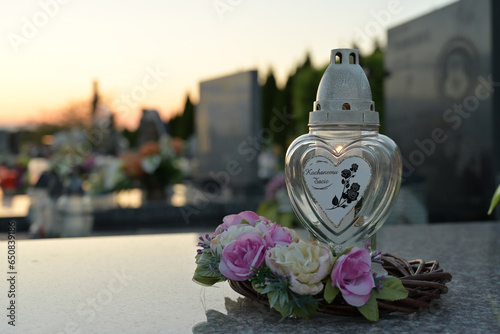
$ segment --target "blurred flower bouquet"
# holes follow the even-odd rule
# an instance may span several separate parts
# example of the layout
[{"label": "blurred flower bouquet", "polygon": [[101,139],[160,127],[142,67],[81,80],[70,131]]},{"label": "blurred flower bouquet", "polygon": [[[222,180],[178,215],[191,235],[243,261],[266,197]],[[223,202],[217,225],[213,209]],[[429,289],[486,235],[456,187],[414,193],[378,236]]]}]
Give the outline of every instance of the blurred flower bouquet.
[{"label": "blurred flower bouquet", "polygon": [[121,159],[110,156],[98,156],[87,159],[82,166],[88,171],[88,183],[91,196],[92,195],[100,195],[131,188],[132,184],[131,180],[127,176],[123,168],[123,162]]},{"label": "blurred flower bouquet", "polygon": [[370,320],[377,321],[379,317],[377,299],[391,301],[402,299],[408,297],[408,292],[398,278],[390,276],[382,266],[381,252],[371,252],[368,247],[361,249],[356,247],[348,248],[342,253],[336,254],[326,246],[314,241],[301,241],[293,230],[281,226],[253,212],[246,211],[224,217],[223,222],[212,235],[201,236],[196,260],[197,266],[192,280],[204,285],[210,285],[227,280],[239,282],[246,282],[259,294],[266,295],[270,306],[281,313],[283,319],[290,316],[311,317],[317,313],[320,303],[346,303],[357,308],[361,314]]},{"label": "blurred flower bouquet", "polygon": [[25,190],[26,186],[26,168],[19,165],[14,167],[10,167],[6,164],[0,164],[0,187],[2,191],[5,195],[10,194],[14,194],[21,193]]},{"label": "blurred flower bouquet", "polygon": [[182,180],[182,174],[177,165],[176,159],[168,138],[163,138],[158,142],[149,141],[143,144],[140,148],[138,154],[129,153],[122,156],[123,162],[123,169],[126,175],[131,178],[140,180],[146,195],[146,200],[162,200],[166,198],[165,187],[171,184],[173,184]]},{"label": "blurred flower bouquet", "polygon": [[297,218],[293,212],[285,184],[285,176],[283,172],[271,178],[266,185],[265,192],[265,200],[261,202],[257,211],[259,215],[267,217],[273,221],[277,221],[281,226],[292,227],[298,224]]}]

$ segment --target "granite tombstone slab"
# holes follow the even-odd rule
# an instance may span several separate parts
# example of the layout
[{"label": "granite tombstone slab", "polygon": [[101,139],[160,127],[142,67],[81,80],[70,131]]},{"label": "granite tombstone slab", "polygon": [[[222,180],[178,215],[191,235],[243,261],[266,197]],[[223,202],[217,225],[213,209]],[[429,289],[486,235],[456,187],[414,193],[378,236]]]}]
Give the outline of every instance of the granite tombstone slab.
[{"label": "granite tombstone slab", "polygon": [[400,146],[403,159],[403,188],[410,188],[417,184],[424,185],[415,188],[421,190],[417,197],[422,199],[428,210],[430,221],[464,221],[493,219],[486,215],[494,188],[500,181],[500,114],[498,110],[500,95],[498,85],[500,70],[500,37],[500,3],[493,1],[479,1],[463,0],[389,30],[385,66],[388,76],[385,81],[386,121],[387,134]]},{"label": "granite tombstone slab", "polygon": [[257,79],[257,71],[246,71],[200,83],[200,101],[197,107],[196,115],[197,151],[196,167],[193,173],[194,179],[200,183],[215,182],[221,187],[237,188],[241,189],[253,186],[258,180],[258,156],[261,144],[261,91]]}]

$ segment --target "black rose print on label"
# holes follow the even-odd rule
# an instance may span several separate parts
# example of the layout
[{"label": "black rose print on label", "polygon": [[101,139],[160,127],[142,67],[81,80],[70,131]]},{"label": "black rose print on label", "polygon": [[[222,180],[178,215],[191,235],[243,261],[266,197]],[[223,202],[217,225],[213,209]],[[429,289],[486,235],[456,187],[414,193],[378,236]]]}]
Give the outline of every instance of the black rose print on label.
[{"label": "black rose print on label", "polygon": [[332,198],[332,207],[326,210],[333,210],[339,208],[346,208],[348,204],[357,200],[359,196],[360,185],[357,183],[351,183],[351,179],[354,178],[359,166],[355,163],[353,163],[350,169],[345,169],[341,172],[343,188],[340,198],[336,195]]}]

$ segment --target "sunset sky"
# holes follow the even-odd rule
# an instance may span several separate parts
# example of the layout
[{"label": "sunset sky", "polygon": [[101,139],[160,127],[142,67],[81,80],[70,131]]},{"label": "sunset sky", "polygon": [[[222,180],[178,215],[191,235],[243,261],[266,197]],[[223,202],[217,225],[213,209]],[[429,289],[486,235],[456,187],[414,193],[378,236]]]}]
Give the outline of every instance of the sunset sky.
[{"label": "sunset sky", "polygon": [[454,2],[453,0],[387,1],[338,1],[316,0],[303,1],[225,0],[201,0],[179,1],[153,0],[136,1],[76,0],[22,0],[18,1],[3,1],[0,7],[0,127],[24,124],[29,121],[47,119],[71,103],[86,100],[90,101],[93,81],[97,79],[104,104],[117,114],[121,124],[132,126],[137,122],[140,110],[145,107],[157,109],[165,120],[181,110],[187,93],[197,102],[199,81],[205,80],[243,70],[258,69],[262,79],[272,67],[280,84],[309,51],[314,64],[323,65],[328,62],[330,50],[339,47],[351,47],[354,41],[364,52],[371,51],[375,38],[385,45],[386,29]]}]

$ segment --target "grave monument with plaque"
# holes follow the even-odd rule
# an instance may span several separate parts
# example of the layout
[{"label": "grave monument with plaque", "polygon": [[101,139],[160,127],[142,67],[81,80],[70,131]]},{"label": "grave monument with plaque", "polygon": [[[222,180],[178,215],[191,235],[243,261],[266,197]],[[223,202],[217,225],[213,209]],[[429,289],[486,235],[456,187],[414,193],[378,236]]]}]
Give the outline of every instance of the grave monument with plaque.
[{"label": "grave monument with plaque", "polygon": [[500,91],[497,83],[500,79],[500,18],[500,3],[493,1],[479,1],[463,0],[388,30],[388,41],[385,65],[387,76],[385,82],[385,122],[388,136],[394,139],[401,150],[403,161],[403,184],[401,193],[412,188],[427,208],[429,222],[492,220],[493,216],[487,216],[488,207],[495,188],[500,181],[500,115]]}]

